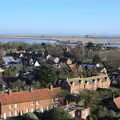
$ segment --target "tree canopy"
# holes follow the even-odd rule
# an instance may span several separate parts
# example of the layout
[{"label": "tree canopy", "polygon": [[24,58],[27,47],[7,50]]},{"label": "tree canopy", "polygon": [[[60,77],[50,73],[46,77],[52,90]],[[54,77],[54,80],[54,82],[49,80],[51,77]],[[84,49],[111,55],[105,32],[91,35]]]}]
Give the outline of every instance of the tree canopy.
[{"label": "tree canopy", "polygon": [[72,120],[71,116],[66,112],[64,110],[56,108],[55,108],[53,109],[52,109],[43,113],[43,120]]},{"label": "tree canopy", "polygon": [[37,82],[38,80],[42,88],[43,87],[49,87],[47,85],[51,84],[55,84],[57,80],[57,76],[58,78],[57,73],[57,72],[49,67],[45,66],[42,66],[36,70],[36,75],[37,77],[36,78]]}]

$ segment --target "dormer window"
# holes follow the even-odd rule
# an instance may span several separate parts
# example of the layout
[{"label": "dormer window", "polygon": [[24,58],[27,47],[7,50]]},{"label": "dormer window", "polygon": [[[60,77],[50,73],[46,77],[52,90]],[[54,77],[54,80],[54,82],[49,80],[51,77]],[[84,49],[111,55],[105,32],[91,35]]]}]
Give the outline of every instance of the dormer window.
[{"label": "dormer window", "polygon": [[107,80],[107,77],[105,77],[105,80]]},{"label": "dormer window", "polygon": [[71,86],[73,83],[74,82],[70,82]]},{"label": "dormer window", "polygon": [[9,105],[9,109],[13,108],[12,107],[12,105]]},{"label": "dormer window", "polygon": [[81,84],[81,80],[79,80],[80,85]]},{"label": "dormer window", "polygon": [[86,82],[83,80],[81,80],[81,84],[84,84]]},{"label": "dormer window", "polygon": [[39,101],[36,101],[36,105],[39,105]]},{"label": "dormer window", "polygon": [[14,108],[17,108],[18,105],[16,104],[14,104]]},{"label": "dormer window", "polygon": [[104,80],[101,78],[100,81],[101,82]]},{"label": "dormer window", "polygon": [[93,78],[93,82],[96,83],[98,81],[94,79]]},{"label": "dormer window", "polygon": [[85,81],[85,85],[86,84],[89,82]]},{"label": "dormer window", "polygon": [[73,82],[72,84],[74,87],[75,83],[75,82]]},{"label": "dormer window", "polygon": [[91,80],[94,82],[92,83],[95,83],[95,79]]},{"label": "dormer window", "polygon": [[98,78],[97,81],[100,81],[100,78]]}]

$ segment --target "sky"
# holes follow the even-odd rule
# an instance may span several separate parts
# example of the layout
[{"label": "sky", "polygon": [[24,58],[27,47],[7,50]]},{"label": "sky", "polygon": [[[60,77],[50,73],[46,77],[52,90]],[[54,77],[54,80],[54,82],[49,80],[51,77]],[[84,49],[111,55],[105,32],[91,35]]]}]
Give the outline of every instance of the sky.
[{"label": "sky", "polygon": [[8,34],[35,35],[43,34],[66,35],[71,35],[92,34],[119,34],[120,36],[120,0],[1,0],[0,3],[0,34]]}]

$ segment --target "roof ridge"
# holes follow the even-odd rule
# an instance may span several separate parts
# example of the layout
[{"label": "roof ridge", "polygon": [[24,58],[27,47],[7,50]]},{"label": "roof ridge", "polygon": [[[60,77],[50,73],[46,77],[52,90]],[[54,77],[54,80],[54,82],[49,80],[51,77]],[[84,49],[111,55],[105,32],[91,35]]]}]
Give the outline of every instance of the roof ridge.
[{"label": "roof ridge", "polygon": [[52,90],[51,90],[48,88],[35,90],[28,92],[30,91],[15,92],[8,94],[9,93],[4,93],[0,95],[0,100],[1,104],[12,104],[24,102],[28,102],[37,100],[46,99],[51,99],[55,96],[61,91],[60,87],[56,87],[58,88],[52,88]]}]

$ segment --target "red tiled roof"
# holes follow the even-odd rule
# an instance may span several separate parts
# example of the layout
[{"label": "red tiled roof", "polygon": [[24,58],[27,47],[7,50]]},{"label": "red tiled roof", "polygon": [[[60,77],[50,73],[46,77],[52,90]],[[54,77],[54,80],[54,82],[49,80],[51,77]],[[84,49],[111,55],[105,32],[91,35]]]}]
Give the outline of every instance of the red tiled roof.
[{"label": "red tiled roof", "polygon": [[21,92],[13,92],[9,94],[8,93],[0,94],[0,102],[2,105],[13,104],[19,103],[30,102],[38,100],[51,99],[55,97],[55,96],[61,92],[61,89],[59,88],[52,88],[51,90],[47,88],[45,89],[34,90],[30,92],[29,91]]},{"label": "red tiled roof", "polygon": [[120,108],[120,97],[116,97],[118,98],[114,98],[114,102],[119,110]]}]

